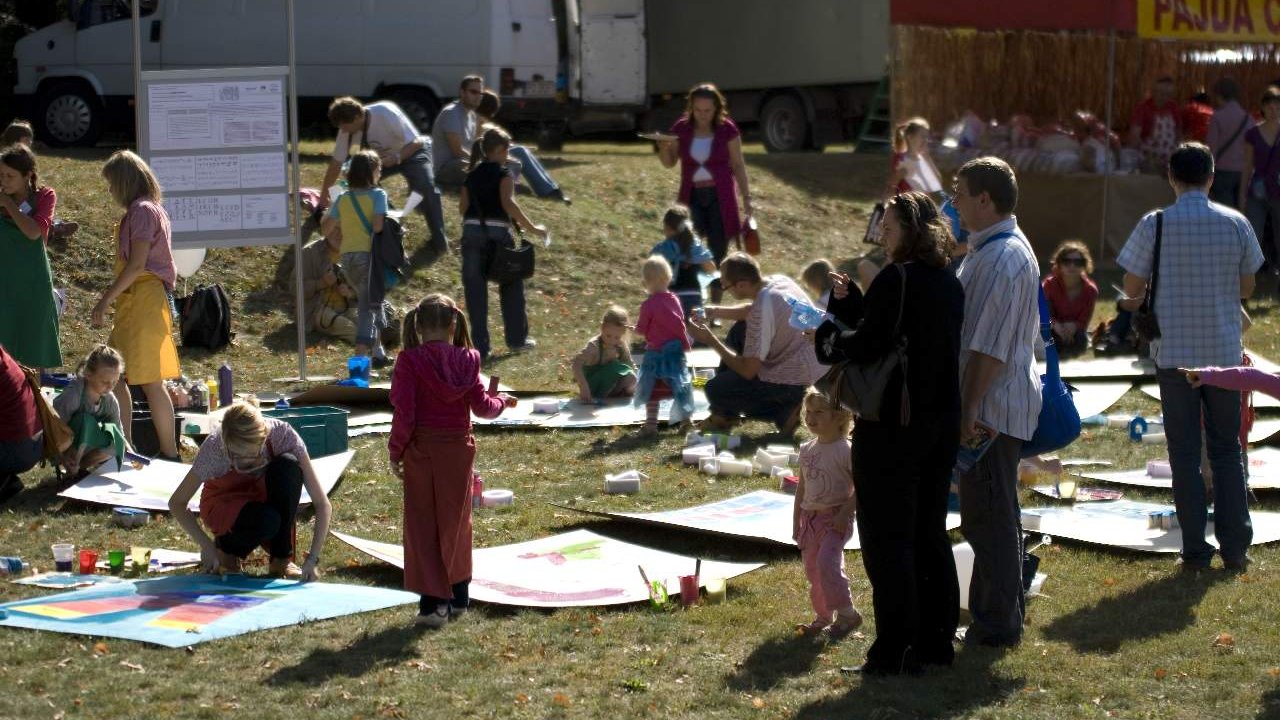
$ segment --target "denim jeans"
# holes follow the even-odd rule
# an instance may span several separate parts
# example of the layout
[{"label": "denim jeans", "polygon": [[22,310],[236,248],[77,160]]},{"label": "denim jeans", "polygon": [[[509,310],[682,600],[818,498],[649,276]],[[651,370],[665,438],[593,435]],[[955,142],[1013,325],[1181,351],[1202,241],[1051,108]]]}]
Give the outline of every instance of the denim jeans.
[{"label": "denim jeans", "polygon": [[380,330],[386,327],[387,323],[384,304],[373,304],[370,297],[369,286],[369,277],[371,266],[371,252],[352,252],[342,254],[343,272],[349,284],[355,289],[357,296],[356,344],[368,346],[373,349],[380,345]]},{"label": "denim jeans", "polygon": [[1161,368],[1157,372],[1172,475],[1176,511],[1182,534],[1182,557],[1186,564],[1199,567],[1207,566],[1215,550],[1205,539],[1207,519],[1207,494],[1201,470],[1201,440],[1202,418],[1209,464],[1213,473],[1214,529],[1223,559],[1228,562],[1238,562],[1244,558],[1253,536],[1248,507],[1239,434],[1241,419],[1241,394],[1237,391],[1205,386],[1194,389],[1177,370]]},{"label": "denim jeans", "polygon": [[[488,326],[488,283],[486,272],[492,253],[491,244],[497,242],[512,243],[513,239],[509,229],[478,225],[464,225],[462,240],[462,277],[466,307],[473,344],[484,358],[491,350]],[[512,348],[520,347],[527,341],[529,328],[523,280],[499,285],[499,299],[504,326],[504,336],[507,345]]]},{"label": "denim jeans", "polygon": [[962,533],[974,551],[973,568],[969,589],[969,606],[972,622],[965,637],[966,644],[1015,645],[1022,639],[1025,614],[1025,597],[1022,573],[1024,551],[1017,471],[1023,440],[1004,434],[999,435],[970,471],[959,475],[958,480]]},{"label": "denim jeans", "polygon": [[389,168],[383,168],[382,179],[398,174],[403,176],[410,190],[423,196],[423,200],[416,209],[425,217],[430,233],[430,248],[440,256],[447,251],[448,243],[444,228],[441,194],[436,184],[433,171],[430,140],[426,138],[426,145],[407,160]]},{"label": "denim jeans", "polygon": [[536,196],[543,197],[555,192],[559,187],[533,152],[526,146],[514,144],[509,147],[509,155],[521,164],[523,177],[528,183]]}]

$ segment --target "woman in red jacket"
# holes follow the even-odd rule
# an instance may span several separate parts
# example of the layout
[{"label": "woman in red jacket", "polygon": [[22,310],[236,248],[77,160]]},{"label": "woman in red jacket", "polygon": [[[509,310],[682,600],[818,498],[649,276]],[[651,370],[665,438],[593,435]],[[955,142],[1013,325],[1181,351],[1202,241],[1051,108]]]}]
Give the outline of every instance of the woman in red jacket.
[{"label": "woman in red jacket", "polygon": [[1098,295],[1098,287],[1087,274],[1093,269],[1091,257],[1085,245],[1081,241],[1069,240],[1060,244],[1054,253],[1050,274],[1043,279],[1042,287],[1049,305],[1052,328],[1060,356],[1065,358],[1081,354],[1088,346],[1088,330]]}]

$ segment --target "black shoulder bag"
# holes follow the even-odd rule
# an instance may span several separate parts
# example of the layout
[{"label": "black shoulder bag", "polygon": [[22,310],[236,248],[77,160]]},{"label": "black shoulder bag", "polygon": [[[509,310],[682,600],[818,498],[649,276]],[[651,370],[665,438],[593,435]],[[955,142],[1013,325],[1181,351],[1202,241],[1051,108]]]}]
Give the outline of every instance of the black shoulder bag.
[{"label": "black shoulder bag", "polygon": [[1156,231],[1151,275],[1147,287],[1145,297],[1141,305],[1134,314],[1133,326],[1139,337],[1148,343],[1162,336],[1155,311],[1155,298],[1160,262],[1162,238],[1163,212],[1156,212]]},{"label": "black shoulder bag", "polygon": [[481,228],[489,242],[490,255],[485,274],[487,280],[503,284],[530,279],[535,273],[535,247],[520,232],[517,243],[514,237],[511,243],[492,239],[489,235],[490,228],[486,223],[486,218],[476,193],[468,188],[470,204],[475,210],[479,219]]}]

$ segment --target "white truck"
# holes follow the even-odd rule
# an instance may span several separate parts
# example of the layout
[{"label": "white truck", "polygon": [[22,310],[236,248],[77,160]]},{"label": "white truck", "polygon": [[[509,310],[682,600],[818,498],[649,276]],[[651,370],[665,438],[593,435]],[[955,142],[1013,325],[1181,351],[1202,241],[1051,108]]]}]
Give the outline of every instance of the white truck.
[{"label": "white truck", "polygon": [[[766,145],[773,150],[801,150],[846,139],[884,69],[888,38],[888,0],[791,0],[785,4],[776,0],[296,0],[296,55],[302,118],[315,118],[333,96],[394,99],[425,130],[442,104],[455,95],[461,76],[479,72],[505,98],[502,119],[509,124],[538,126],[543,144],[557,144],[564,135],[665,126],[679,113],[684,91],[700,81],[716,82],[727,93],[736,120],[760,124]],[[108,125],[128,125],[132,117],[133,76],[131,0],[70,0],[73,16],[21,38],[15,50],[18,111],[31,118],[42,140],[52,145],[92,145]],[[285,0],[140,0],[142,57],[145,70],[287,64]]]}]

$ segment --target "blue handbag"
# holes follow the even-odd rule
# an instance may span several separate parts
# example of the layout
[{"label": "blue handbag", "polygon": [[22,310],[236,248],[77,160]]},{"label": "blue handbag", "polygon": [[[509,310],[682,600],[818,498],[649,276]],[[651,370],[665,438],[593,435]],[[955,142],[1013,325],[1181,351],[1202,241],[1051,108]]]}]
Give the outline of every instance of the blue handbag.
[{"label": "blue handbag", "polygon": [[1024,443],[1021,452],[1021,457],[1029,457],[1055,451],[1067,446],[1081,434],[1080,417],[1071,394],[1071,387],[1061,380],[1058,355],[1050,324],[1050,318],[1047,300],[1041,287],[1038,300],[1041,335],[1045,343],[1046,373],[1042,375],[1042,407],[1039,415],[1037,428],[1031,440]]}]

